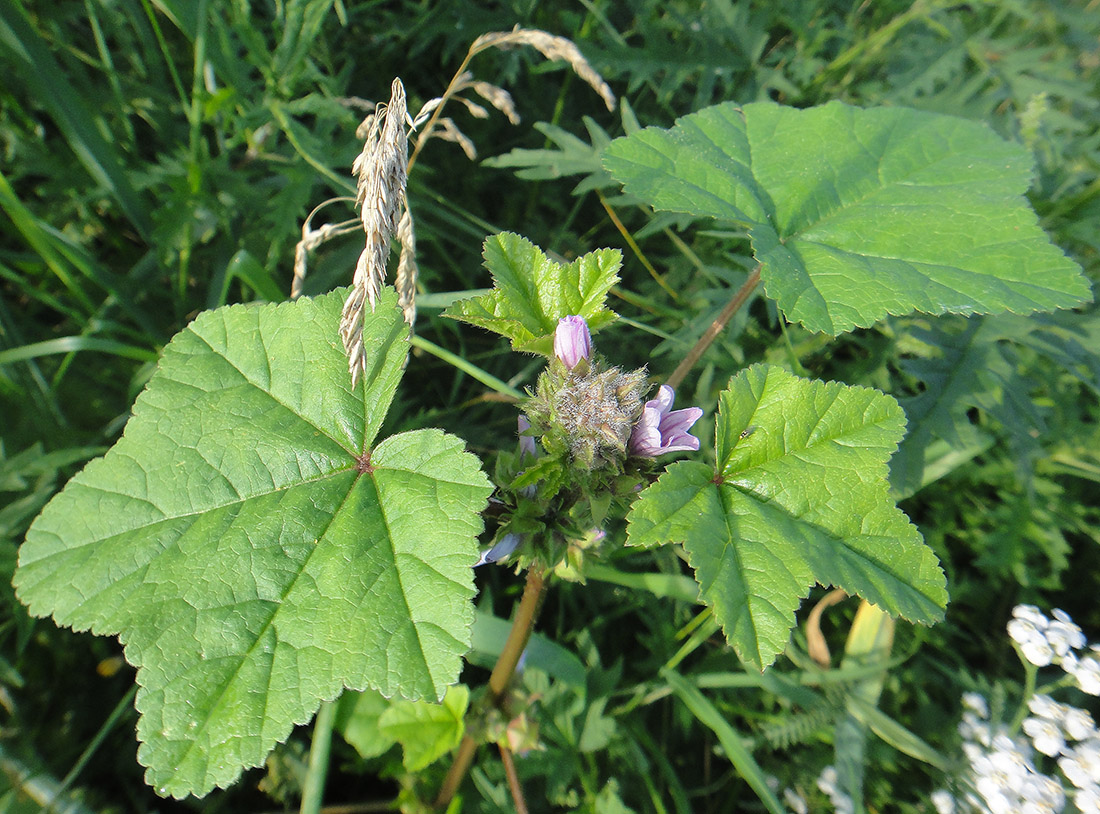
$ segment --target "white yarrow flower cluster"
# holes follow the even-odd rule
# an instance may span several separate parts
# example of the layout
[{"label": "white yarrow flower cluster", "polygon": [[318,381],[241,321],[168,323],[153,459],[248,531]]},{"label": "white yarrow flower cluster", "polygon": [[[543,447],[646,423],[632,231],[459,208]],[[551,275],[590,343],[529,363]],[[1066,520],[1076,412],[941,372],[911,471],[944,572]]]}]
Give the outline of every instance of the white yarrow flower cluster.
[{"label": "white yarrow flower cluster", "polygon": [[1063,610],[1055,609],[1052,613],[1053,619],[1049,619],[1036,606],[1020,605],[1013,609],[1013,618],[1007,625],[1009,634],[1027,661],[1038,667],[1044,667],[1054,664],[1060,665],[1066,673],[1072,677],[1079,688],[1089,695],[1100,696],[1100,643],[1092,643],[1081,655],[1077,653],[1086,647],[1086,638],[1081,630]]},{"label": "white yarrow flower cluster", "polygon": [[1083,647],[1087,641],[1081,630],[1064,611],[1056,608],[1053,612],[1054,620],[1049,619],[1036,606],[1020,605],[1013,609],[1013,618],[1007,625],[1008,633],[1029,663],[1039,667],[1045,667],[1055,663],[1061,664],[1070,653]]},{"label": "white yarrow flower cluster", "polygon": [[970,764],[970,774],[965,785],[969,787],[949,808],[947,795],[941,794],[934,802],[937,811],[979,812],[987,814],[1055,814],[1064,808],[1065,796],[1061,783],[1039,771],[1032,760],[1033,746],[1022,738],[1009,736],[1003,726],[989,722],[986,700],[977,694],[969,694],[964,701],[965,710],[958,730],[964,739],[963,750]]},{"label": "white yarrow flower cluster", "polygon": [[[958,798],[943,790],[933,793],[931,801],[938,814],[1044,814],[1061,812],[1070,798],[1080,814],[1100,814],[1100,733],[1090,712],[1057,701],[1044,693],[1033,694],[1026,703],[1030,714],[1022,723],[1023,736],[1011,736],[1004,725],[989,721],[989,704],[979,693],[966,693],[961,700],[964,710],[959,730],[971,769]],[[1022,656],[1035,667],[1059,664],[1084,692],[1100,696],[1100,646],[1094,644],[1082,657],[1075,653],[1086,646],[1086,638],[1065,611],[1055,610],[1050,620],[1034,606],[1017,606],[1007,627]],[[1044,760],[1040,755],[1055,759],[1062,776],[1043,774],[1035,764]]]},{"label": "white yarrow flower cluster", "polygon": [[1073,677],[1078,687],[1085,693],[1095,696],[1100,696],[1100,644],[1090,644],[1087,652],[1080,656],[1073,652],[1068,653],[1063,659],[1061,665],[1065,672]]}]

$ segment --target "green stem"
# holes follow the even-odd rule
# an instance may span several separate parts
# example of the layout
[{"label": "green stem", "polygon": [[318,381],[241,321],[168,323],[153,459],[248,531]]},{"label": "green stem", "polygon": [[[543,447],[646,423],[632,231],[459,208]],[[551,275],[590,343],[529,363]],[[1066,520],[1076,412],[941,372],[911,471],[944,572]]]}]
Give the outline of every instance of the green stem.
[{"label": "green stem", "polygon": [[445,361],[503,396],[517,400],[522,400],[525,396],[515,388],[458,355],[441,347],[418,335],[414,335],[411,340],[411,344],[415,347],[423,350]]},{"label": "green stem", "polygon": [[182,81],[177,71],[167,42],[157,20],[155,8],[150,0],[141,0],[142,7],[146,14],[172,83],[179,98],[181,108],[186,115],[188,108],[187,95]]},{"label": "green stem", "polygon": [[305,779],[300,810],[301,814],[319,814],[321,807],[329,763],[332,733],[336,714],[336,701],[329,701],[322,704],[315,720],[307,773]]},{"label": "green stem", "polygon": [[1018,732],[1024,720],[1029,713],[1028,701],[1035,692],[1037,680],[1038,668],[1021,655],[1017,646],[1017,651],[1020,656],[1025,668],[1025,682],[1021,701],[1017,712],[1010,725],[1009,731],[1012,735]]}]

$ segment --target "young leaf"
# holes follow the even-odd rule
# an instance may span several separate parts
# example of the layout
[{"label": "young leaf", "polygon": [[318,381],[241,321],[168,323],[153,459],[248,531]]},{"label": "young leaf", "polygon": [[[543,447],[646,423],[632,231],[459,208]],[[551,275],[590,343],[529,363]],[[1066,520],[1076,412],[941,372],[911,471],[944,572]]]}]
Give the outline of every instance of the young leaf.
[{"label": "young leaf", "polygon": [[462,684],[448,688],[445,698],[438,704],[421,701],[407,701],[394,703],[378,717],[378,730],[383,737],[402,744],[405,768],[410,771],[419,771],[459,745],[465,731],[464,718],[469,702],[469,689]]},{"label": "young leaf", "polygon": [[947,600],[944,577],[931,550],[888,496],[887,460],[904,432],[904,415],[893,398],[872,389],[800,379],[774,366],[756,365],[735,376],[719,399],[716,469],[691,461],[677,462],[641,494],[629,515],[628,544],[649,546],[669,542],[682,542],[699,581],[703,600],[711,605],[730,643],[744,659],[762,670],[784,649],[798,604],[814,582],[841,587],[897,615],[925,624],[940,620]]},{"label": "young leaf", "polygon": [[593,332],[617,318],[604,304],[608,290],[618,280],[617,271],[621,264],[621,255],[617,250],[603,249],[584,255],[568,265],[562,265],[551,260],[536,246],[521,236],[508,232],[487,237],[484,248],[485,264],[493,276],[495,287],[482,297],[460,301],[446,311],[444,315],[493,331],[510,339],[514,350],[551,355],[554,331],[560,318],[572,315],[582,316]]},{"label": "young leaf", "polygon": [[355,748],[361,758],[367,759],[384,754],[396,741],[379,731],[379,718],[394,702],[373,689],[360,692],[346,691],[340,698],[337,710],[336,728],[343,736],[345,740]]},{"label": "young leaf", "polygon": [[170,342],[119,443],[71,480],[31,527],[22,548],[14,585],[32,613],[81,630],[120,637],[128,660],[138,668],[139,758],[148,768],[146,779],[164,795],[200,795],[234,780],[244,767],[260,765],[274,744],[345,687],[436,699],[456,680],[470,639],[476,537],[491,486],[460,440],[435,429],[403,433],[372,447],[401,375],[408,335],[393,290],[387,290],[363,330],[368,370],[353,390],[337,333],[343,292],[274,306],[234,306],[203,314]]},{"label": "young leaf", "polygon": [[1079,268],[1050,243],[1023,197],[1032,175],[1032,157],[1023,147],[1003,141],[983,125],[951,117],[900,108],[860,109],[835,102],[802,111],[769,103],[722,104],[679,119],[671,130],[649,128],[611,143],[603,163],[628,191],[660,209],[739,222],[748,226],[765,289],[788,317],[812,330],[834,334],[869,325],[889,314],[1026,312],[1074,307],[1090,299],[1089,286]]}]

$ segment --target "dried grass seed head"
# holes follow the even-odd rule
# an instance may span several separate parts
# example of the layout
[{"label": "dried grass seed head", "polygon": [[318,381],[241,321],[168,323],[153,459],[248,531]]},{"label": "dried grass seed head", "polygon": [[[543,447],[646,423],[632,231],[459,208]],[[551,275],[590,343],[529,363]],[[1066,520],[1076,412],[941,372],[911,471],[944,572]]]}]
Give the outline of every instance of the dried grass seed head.
[{"label": "dried grass seed head", "polygon": [[399,305],[402,309],[405,320],[410,326],[414,325],[416,316],[416,306],[415,302],[418,267],[416,256],[415,227],[407,204],[398,225],[397,236],[401,248],[395,282]]},{"label": "dried grass seed head", "polygon": [[360,207],[361,222],[365,237],[365,246],[357,261],[352,290],[345,302],[341,321],[340,334],[349,357],[349,367],[354,385],[365,364],[361,338],[365,303],[373,310],[385,278],[390,241],[396,232],[401,214],[405,207],[408,155],[406,126],[411,126],[412,122],[408,114],[404,89],[398,78],[391,84],[391,97],[388,104],[378,106],[373,114],[365,119],[357,132],[364,132],[364,148],[353,164],[353,172],[357,177],[357,203]]},{"label": "dried grass seed head", "polygon": [[292,299],[298,298],[303,292],[304,281],[309,257],[317,248],[329,240],[360,229],[359,219],[347,220],[342,222],[325,224],[315,229],[312,225],[312,221],[322,209],[335,203],[344,203],[354,201],[349,197],[341,196],[326,200],[313,209],[303,224],[301,240],[296,244],[291,294]]},{"label": "dried grass seed head", "polygon": [[505,115],[512,125],[518,125],[521,121],[510,94],[502,88],[483,81],[474,81],[470,83],[470,88],[496,109]]},{"label": "dried grass seed head", "polygon": [[437,129],[434,134],[437,138],[458,144],[468,159],[473,160],[477,159],[477,152],[474,143],[457,127],[452,119],[448,117],[442,117],[437,120]]},{"label": "dried grass seed head", "polygon": [[505,48],[526,45],[533,47],[549,60],[561,60],[567,62],[576,74],[599,94],[610,112],[615,109],[615,97],[609,86],[587,60],[576,45],[571,40],[536,29],[522,29],[518,27],[509,32],[492,32],[479,36],[471,46],[470,53],[475,54],[490,47]]}]

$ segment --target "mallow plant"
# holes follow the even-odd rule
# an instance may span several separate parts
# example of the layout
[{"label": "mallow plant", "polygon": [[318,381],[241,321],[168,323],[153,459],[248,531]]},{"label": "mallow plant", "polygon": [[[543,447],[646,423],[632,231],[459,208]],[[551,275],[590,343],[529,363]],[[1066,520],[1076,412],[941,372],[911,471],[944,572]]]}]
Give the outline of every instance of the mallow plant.
[{"label": "mallow plant", "polygon": [[[835,586],[893,616],[928,626],[942,618],[949,596],[942,569],[891,493],[888,461],[906,433],[906,414],[893,397],[872,388],[803,378],[776,364],[752,364],[731,377],[713,404],[685,404],[671,382],[620,365],[598,333],[618,318],[605,301],[620,272],[621,254],[605,248],[560,264],[518,233],[492,234],[483,245],[491,290],[452,304],[446,316],[504,337],[515,352],[548,360],[535,386],[516,400],[518,437],[503,438],[491,470],[454,435],[432,427],[383,436],[382,429],[407,365],[416,294],[414,226],[404,197],[410,127],[420,128],[413,160],[438,117],[441,100],[412,118],[396,80],[392,100],[364,123],[358,199],[366,243],[350,288],[276,304],[229,306],[201,314],[168,344],[118,443],[72,479],[35,520],[20,551],[15,590],[34,615],[120,640],[137,671],[138,755],[150,784],[163,796],[201,796],[232,783],[321,708],[315,739],[329,737],[333,701],[346,691],[374,691],[413,771],[453,752],[450,770],[434,801],[445,806],[461,787],[479,744],[495,740],[513,779],[515,754],[532,745],[514,726],[484,726],[503,705],[546,593],[558,579],[580,580],[601,551],[673,547],[697,582],[697,595],[747,670],[765,671],[786,647],[801,602],[814,585]],[[720,104],[680,118],[671,128],[636,128],[604,149],[601,166],[638,202],[681,217],[735,224],[750,236],[756,268],[700,343],[711,341],[758,287],[786,321],[834,337],[894,315],[1026,313],[1071,308],[1091,300],[1079,268],[1047,240],[1023,196],[1033,167],[1027,151],[974,122],[901,108],[860,109],[836,102],[803,110],[759,102]],[[476,704],[458,681],[475,623],[474,567],[498,561],[525,575],[526,585],[495,667]],[[769,811],[784,810],[748,753],[735,737],[722,744]],[[671,669],[665,678],[694,710],[706,700]],[[401,244],[396,290],[385,285],[390,241]],[[448,733],[426,744],[414,731],[444,717]]]}]

